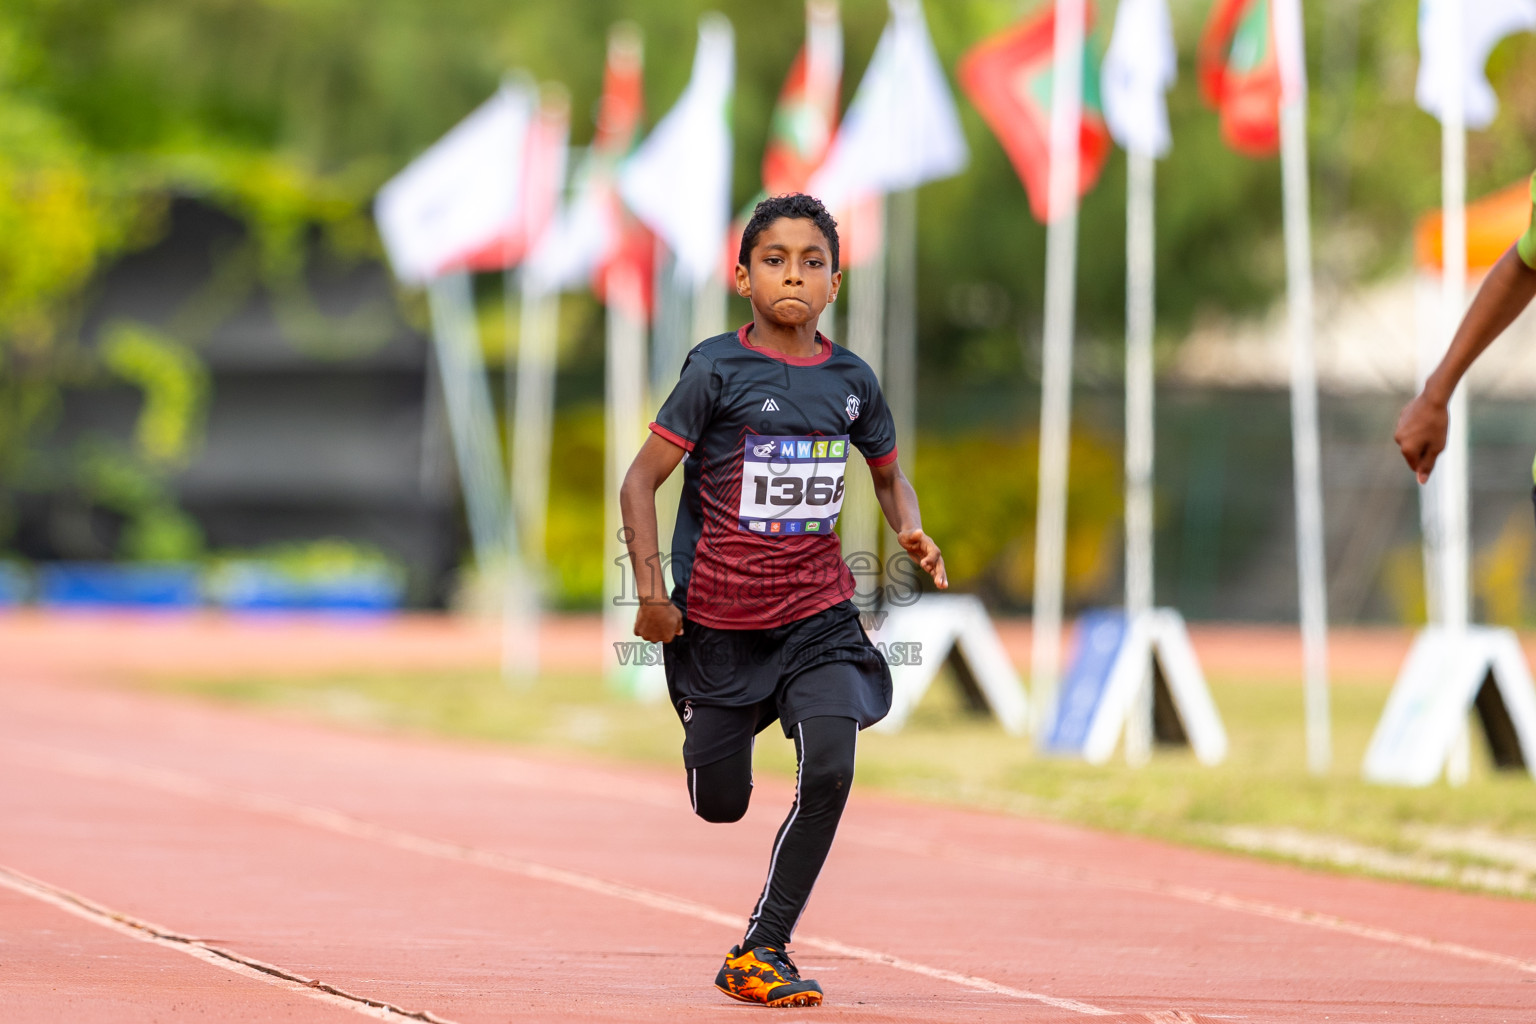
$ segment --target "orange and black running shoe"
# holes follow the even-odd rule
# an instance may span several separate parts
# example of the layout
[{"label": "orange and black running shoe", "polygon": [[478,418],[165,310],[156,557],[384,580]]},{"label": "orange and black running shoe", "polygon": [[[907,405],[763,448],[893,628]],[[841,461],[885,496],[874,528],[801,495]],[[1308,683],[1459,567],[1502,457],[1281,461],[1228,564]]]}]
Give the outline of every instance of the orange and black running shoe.
[{"label": "orange and black running shoe", "polygon": [[822,990],[816,981],[802,978],[785,951],[767,945],[744,950],[738,945],[728,955],[716,978],[715,986],[728,996],[746,1002],[758,1003],[771,1007],[799,1007],[819,1005],[822,1000]]}]

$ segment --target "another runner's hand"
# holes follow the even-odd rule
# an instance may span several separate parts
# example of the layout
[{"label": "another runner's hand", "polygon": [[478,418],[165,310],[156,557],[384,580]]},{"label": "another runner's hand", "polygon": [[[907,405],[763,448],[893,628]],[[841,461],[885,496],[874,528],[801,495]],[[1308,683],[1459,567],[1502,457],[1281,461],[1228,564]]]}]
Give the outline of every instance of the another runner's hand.
[{"label": "another runner's hand", "polygon": [[1448,412],[1445,404],[1429,398],[1422,392],[1406,405],[1400,415],[1394,435],[1403,456],[1421,484],[1426,483],[1439,455],[1445,448],[1448,428]]},{"label": "another runner's hand", "polygon": [[912,529],[898,534],[898,541],[910,556],[915,559],[924,570],[929,572],[939,589],[948,589],[948,582],[941,552],[937,544],[920,529]]},{"label": "another runner's hand", "polygon": [[642,601],[634,627],[634,634],[649,642],[667,643],[683,632],[683,616],[678,607],[669,600],[659,600],[654,602]]}]

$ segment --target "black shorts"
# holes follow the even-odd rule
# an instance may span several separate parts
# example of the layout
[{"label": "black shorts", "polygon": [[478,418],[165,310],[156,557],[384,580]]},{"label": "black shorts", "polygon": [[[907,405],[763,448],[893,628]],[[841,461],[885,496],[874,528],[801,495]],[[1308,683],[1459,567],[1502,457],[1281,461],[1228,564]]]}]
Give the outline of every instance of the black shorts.
[{"label": "black shorts", "polygon": [[750,743],[751,738],[778,718],[788,738],[799,721],[820,715],[854,718],[862,729],[879,721],[891,710],[892,680],[885,658],[869,642],[852,601],[844,601],[809,617],[766,630],[723,630],[684,620],[684,633],[662,647],[669,693],[686,733],[683,750],[685,768],[701,767],[727,757]]}]

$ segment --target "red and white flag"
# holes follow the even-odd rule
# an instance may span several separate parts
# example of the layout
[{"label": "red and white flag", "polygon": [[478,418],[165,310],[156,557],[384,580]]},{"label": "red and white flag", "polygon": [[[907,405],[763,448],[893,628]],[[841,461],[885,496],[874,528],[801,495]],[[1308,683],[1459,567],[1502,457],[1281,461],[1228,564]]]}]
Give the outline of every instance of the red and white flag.
[{"label": "red and white flag", "polygon": [[569,101],[561,88],[546,90],[526,136],[518,201],[514,214],[495,235],[462,259],[462,268],[478,271],[494,271],[523,264],[545,239],[553,221],[564,189],[569,147]]},{"label": "red and white flag", "polygon": [[505,86],[382,187],[375,200],[375,217],[393,269],[400,281],[418,285],[464,265],[465,259],[502,237],[523,215],[522,187],[527,139],[538,101],[531,87],[515,84]]}]

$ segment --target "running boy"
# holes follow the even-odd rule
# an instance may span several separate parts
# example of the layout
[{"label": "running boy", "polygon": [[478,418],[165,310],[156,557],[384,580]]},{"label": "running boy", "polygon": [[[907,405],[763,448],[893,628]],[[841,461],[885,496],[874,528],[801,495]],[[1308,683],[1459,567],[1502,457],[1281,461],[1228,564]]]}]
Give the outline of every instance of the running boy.
[{"label": "running boy", "polygon": [[[765,884],[743,939],[727,956],[714,984],[731,998],[774,1006],[817,1005],[823,996],[817,981],[800,978],[786,948],[831,846],[853,777],[856,734],[888,713],[892,695],[890,671],[865,634],[852,600],[856,587],[834,532],[844,496],[844,471],[850,443],[866,458],[883,512],[903,547],[943,589],[948,585],[939,548],[922,531],[916,494],[898,466],[893,422],[870,366],[817,332],[818,318],[841,287],[836,223],[817,199],[794,193],[759,202],[742,236],[736,290],[752,304],[753,321],[738,330],[705,340],[692,349],[621,489],[622,513],[641,600],[634,633],[647,641],[662,642],[669,693],[685,730],[683,757],[693,810],[708,822],[735,822],[745,814],[750,796],[753,740],[777,718],[794,742],[797,759],[796,798],[773,844]],[[684,482],[670,559],[675,587],[667,598],[658,548],[655,491],[684,458]]]},{"label": "running boy", "polygon": [[1536,295],[1536,175],[1531,182],[1533,208],[1530,228],[1494,265],[1460,324],[1443,359],[1427,379],[1423,390],[1402,410],[1394,436],[1407,463],[1422,484],[1427,481],[1439,454],[1445,447],[1448,428],[1448,404],[1455,387],[1479,355],[1511,324]]}]

